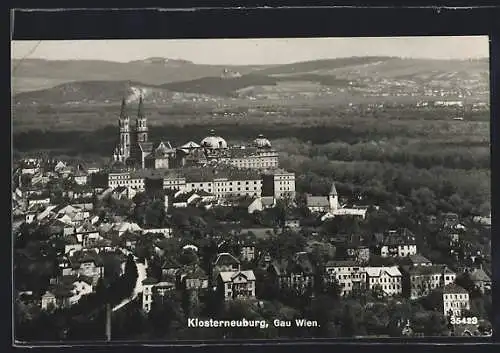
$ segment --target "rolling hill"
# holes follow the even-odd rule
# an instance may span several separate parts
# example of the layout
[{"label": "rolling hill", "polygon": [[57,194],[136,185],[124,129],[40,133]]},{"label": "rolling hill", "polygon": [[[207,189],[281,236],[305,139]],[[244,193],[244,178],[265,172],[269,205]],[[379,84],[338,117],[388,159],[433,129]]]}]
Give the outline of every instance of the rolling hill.
[{"label": "rolling hill", "polygon": [[[20,74],[45,75],[47,80],[58,83],[53,87],[15,94],[14,101],[19,105],[39,103],[54,104],[118,101],[124,96],[134,100],[142,92],[146,101],[169,103],[173,100],[214,99],[233,97],[259,99],[293,98],[298,96],[321,97],[343,93],[352,95],[389,96],[403,95],[416,96],[435,94],[461,97],[487,96],[489,89],[489,65],[487,60],[449,60],[407,59],[388,57],[355,57],[313,61],[267,67],[251,66],[235,67],[200,65],[178,59],[152,58],[127,63],[91,62],[68,62],[30,61],[20,66]],[[71,75],[86,79],[60,83]],[[39,63],[46,71],[34,70]]]},{"label": "rolling hill", "polygon": [[77,81],[119,81],[126,80],[142,82],[148,85],[155,85],[181,81],[188,81],[210,76],[219,77],[224,69],[229,68],[233,71],[245,74],[270,66],[246,66],[202,65],[183,60],[163,58],[148,58],[143,60],[138,60],[124,63],[92,60],[68,60],[54,61],[39,59],[12,60],[13,74],[13,91],[18,92],[49,88],[51,83],[58,84]]}]

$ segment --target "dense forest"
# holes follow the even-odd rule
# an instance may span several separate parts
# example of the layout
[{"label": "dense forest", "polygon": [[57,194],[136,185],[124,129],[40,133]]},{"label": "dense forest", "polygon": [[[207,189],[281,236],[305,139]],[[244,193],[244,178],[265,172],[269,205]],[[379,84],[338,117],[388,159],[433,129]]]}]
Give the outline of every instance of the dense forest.
[{"label": "dense forest", "polygon": [[[461,214],[488,214],[490,210],[490,134],[488,112],[469,112],[465,114],[470,120],[451,120],[457,109],[397,108],[369,109],[365,107],[348,110],[317,108],[315,117],[306,116],[312,111],[302,111],[296,115],[289,115],[287,111],[280,112],[279,123],[267,116],[267,123],[257,123],[250,118],[222,123],[206,120],[204,124],[182,124],[180,120],[169,120],[170,124],[151,127],[150,139],[154,141],[169,141],[175,146],[191,141],[200,141],[213,128],[231,143],[248,143],[261,133],[271,140],[274,146],[280,153],[280,166],[297,173],[297,190],[304,193],[325,194],[334,180],[339,184],[341,193],[348,197],[355,196],[364,202],[387,203],[403,206],[407,203],[417,204],[428,212],[439,210],[455,211]],[[117,137],[116,127],[110,126],[94,131],[48,131],[36,130],[14,133],[14,158],[37,151],[49,152],[55,155],[67,155],[101,159],[110,155],[115,145]],[[327,118],[326,113],[334,114]]]}]

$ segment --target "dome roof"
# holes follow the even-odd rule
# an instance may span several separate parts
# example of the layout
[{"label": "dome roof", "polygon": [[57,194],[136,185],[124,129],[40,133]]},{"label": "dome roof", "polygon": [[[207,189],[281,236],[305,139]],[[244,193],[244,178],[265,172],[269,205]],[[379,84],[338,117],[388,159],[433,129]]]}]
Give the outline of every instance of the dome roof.
[{"label": "dome roof", "polygon": [[254,140],[254,145],[257,147],[261,148],[266,147],[271,147],[271,142],[267,139],[261,134]]},{"label": "dome roof", "polygon": [[218,136],[216,136],[214,130],[210,130],[210,135],[206,137],[202,140],[200,144],[202,147],[214,149],[223,148],[227,148],[227,143],[222,137]]}]

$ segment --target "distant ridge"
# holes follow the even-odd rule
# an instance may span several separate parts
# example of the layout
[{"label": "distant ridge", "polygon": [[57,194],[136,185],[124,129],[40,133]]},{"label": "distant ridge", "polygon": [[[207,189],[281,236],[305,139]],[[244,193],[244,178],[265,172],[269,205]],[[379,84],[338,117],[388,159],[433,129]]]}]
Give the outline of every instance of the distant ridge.
[{"label": "distant ridge", "polygon": [[[455,60],[408,59],[393,57],[354,57],[311,61],[269,67],[237,66],[218,66],[200,65],[176,59],[160,58],[152,58],[121,64],[97,61],[68,61],[56,62],[31,59],[21,65],[20,74],[13,79],[13,87],[32,84],[32,89],[15,95],[16,104],[33,104],[33,102],[44,102],[50,104],[64,104],[70,102],[118,100],[125,94],[133,95],[144,89],[146,100],[167,101],[178,93],[182,95],[225,97],[252,97],[256,95],[274,97],[292,97],[303,94],[314,95],[357,89],[358,94],[380,91],[385,86],[389,95],[405,87],[414,91],[431,84],[437,88],[441,87],[471,90],[483,94],[489,90],[489,64],[487,59]],[[82,79],[69,78],[78,76]]]}]

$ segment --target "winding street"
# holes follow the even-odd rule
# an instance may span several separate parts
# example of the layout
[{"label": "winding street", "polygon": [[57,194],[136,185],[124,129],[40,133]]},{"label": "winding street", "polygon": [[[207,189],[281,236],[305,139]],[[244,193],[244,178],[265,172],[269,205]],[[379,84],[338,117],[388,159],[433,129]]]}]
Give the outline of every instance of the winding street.
[{"label": "winding street", "polygon": [[120,309],[125,306],[130,302],[134,300],[141,292],[142,294],[143,288],[142,282],[147,276],[146,269],[146,265],[137,261],[138,259],[134,256],[134,260],[136,264],[138,272],[138,275],[135,287],[132,296],[123,300],[122,302],[113,308],[113,312],[114,312]]}]

